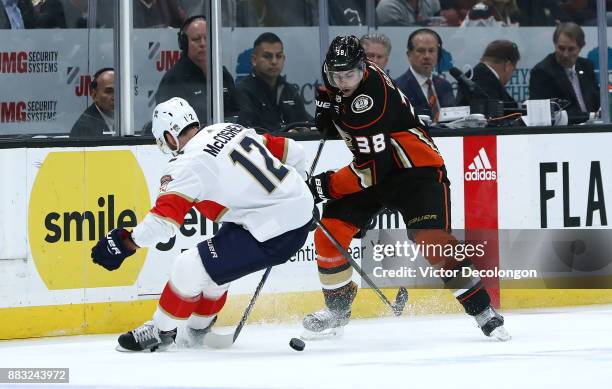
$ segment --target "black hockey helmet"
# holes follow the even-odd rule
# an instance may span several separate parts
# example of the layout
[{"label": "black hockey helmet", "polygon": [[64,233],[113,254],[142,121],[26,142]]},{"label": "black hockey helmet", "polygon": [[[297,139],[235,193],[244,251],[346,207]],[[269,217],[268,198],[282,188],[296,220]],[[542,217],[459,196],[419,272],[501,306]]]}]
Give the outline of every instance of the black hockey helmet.
[{"label": "black hockey helmet", "polygon": [[345,71],[356,68],[363,68],[363,62],[366,57],[365,52],[358,38],[352,35],[346,36],[337,36],[331,43],[326,56],[325,64],[328,71]]}]

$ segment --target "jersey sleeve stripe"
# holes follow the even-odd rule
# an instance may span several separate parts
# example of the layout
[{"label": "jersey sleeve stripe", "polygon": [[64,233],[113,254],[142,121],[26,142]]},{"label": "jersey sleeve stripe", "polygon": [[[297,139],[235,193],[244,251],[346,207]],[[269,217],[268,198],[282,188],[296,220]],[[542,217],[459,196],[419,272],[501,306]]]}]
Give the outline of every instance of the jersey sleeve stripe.
[{"label": "jersey sleeve stripe", "polygon": [[151,209],[151,213],[166,220],[171,221],[179,226],[183,225],[185,214],[193,207],[193,202],[186,199],[186,198],[175,193],[165,193],[164,195],[159,197],[156,201],[155,206]]},{"label": "jersey sleeve stripe", "polygon": [[396,152],[393,154],[399,158],[400,167],[401,166],[404,168],[409,168],[413,167],[413,165],[408,156],[403,149],[398,143],[395,139],[391,138],[390,141],[393,146]]},{"label": "jersey sleeve stripe", "polygon": [[287,139],[280,137],[276,137],[269,134],[264,134],[265,144],[266,148],[272,153],[272,155],[284,163],[287,157],[288,145]]},{"label": "jersey sleeve stripe", "polygon": [[438,167],[442,166],[444,162],[441,156],[433,144],[421,133],[414,129],[410,129],[416,131],[404,132],[400,132],[392,133],[391,136],[397,143],[397,147],[401,148],[413,167],[426,167],[424,166]]},{"label": "jersey sleeve stripe", "polygon": [[228,210],[226,207],[220,204],[213,201],[205,200],[195,204],[195,208],[208,219],[216,222],[219,221]]},{"label": "jersey sleeve stripe", "polygon": [[418,139],[426,144],[430,147],[437,153],[439,154],[439,152],[436,146],[431,139],[431,138],[427,137],[427,135],[420,130],[416,128],[412,128],[408,130],[408,131],[415,135]]}]

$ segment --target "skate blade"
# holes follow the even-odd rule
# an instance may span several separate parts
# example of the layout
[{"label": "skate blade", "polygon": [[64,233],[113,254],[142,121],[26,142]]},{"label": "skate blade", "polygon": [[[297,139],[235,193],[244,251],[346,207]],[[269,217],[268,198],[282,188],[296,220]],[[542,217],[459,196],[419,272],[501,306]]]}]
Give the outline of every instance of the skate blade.
[{"label": "skate blade", "polygon": [[149,349],[141,350],[131,350],[121,347],[123,346],[117,345],[115,349],[120,352],[127,353],[146,353],[153,352]]},{"label": "skate blade", "polygon": [[303,332],[300,336],[301,339],[309,341],[316,340],[322,340],[339,337],[343,335],[344,331],[344,327],[338,327],[334,328],[331,328],[318,332],[311,331],[306,329],[303,330]]},{"label": "skate blade", "polygon": [[503,327],[505,326],[500,326],[496,328],[491,332],[491,337],[493,337],[499,340],[504,342],[510,340],[511,336],[508,331]]}]

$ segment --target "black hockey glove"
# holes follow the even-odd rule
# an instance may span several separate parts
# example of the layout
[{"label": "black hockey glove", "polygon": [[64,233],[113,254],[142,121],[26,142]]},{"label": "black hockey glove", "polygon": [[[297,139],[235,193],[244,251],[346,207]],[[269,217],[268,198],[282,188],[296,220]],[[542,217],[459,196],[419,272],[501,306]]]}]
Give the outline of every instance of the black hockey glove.
[{"label": "black hockey glove", "polygon": [[327,171],[311,177],[306,182],[314,198],[315,204],[329,200],[334,199],[331,195],[330,190],[330,179],[333,171]]},{"label": "black hockey glove", "polygon": [[317,129],[321,134],[324,139],[339,139],[339,135],[334,125],[332,118],[332,112],[330,96],[329,95],[324,87],[318,87],[316,90],[315,103],[316,107],[315,114],[315,125]]},{"label": "black hockey glove", "polygon": [[118,269],[126,258],[134,254],[136,250],[128,250],[122,240],[126,238],[131,239],[131,233],[124,229],[113,229],[92,248],[91,257],[95,263],[110,271]]}]

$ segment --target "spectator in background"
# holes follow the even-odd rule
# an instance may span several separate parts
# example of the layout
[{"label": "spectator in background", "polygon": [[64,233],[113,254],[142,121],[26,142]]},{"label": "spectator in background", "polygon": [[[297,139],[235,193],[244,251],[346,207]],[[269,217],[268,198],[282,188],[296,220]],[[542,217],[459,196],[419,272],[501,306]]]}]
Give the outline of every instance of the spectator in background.
[{"label": "spectator in background", "polygon": [[310,121],[312,117],[306,112],[303,101],[297,88],[288,82],[285,77],[281,75],[284,66],[285,56],[282,42],[278,36],[271,32],[267,32],[262,34],[255,40],[251,59],[252,69],[251,75],[244,78],[240,81],[237,87],[239,99],[240,112],[238,122],[244,126],[253,127],[259,127],[272,130],[277,130],[287,123]]},{"label": "spectator in background", "polygon": [[171,27],[180,28],[184,19],[185,20],[186,14],[182,7],[181,8],[177,0],[134,0],[133,7],[133,28],[148,28]]},{"label": "spectator in background", "polygon": [[[177,0],[133,0],[133,28],[140,28],[180,27],[187,14],[185,10]],[[103,0],[98,0],[95,2],[90,2],[83,0],[72,0],[64,5],[64,10],[73,17],[79,15],[76,21],[68,20],[68,26],[74,26],[78,28],[113,28],[115,23],[114,8],[117,1]],[[89,10],[89,4],[96,4],[95,10]],[[95,16],[95,20],[88,20],[91,16]]]},{"label": "spectator in background", "polygon": [[31,0],[0,0],[0,29],[29,29],[35,27],[35,22],[34,9]]},{"label": "spectator in background", "polygon": [[439,0],[380,0],[376,8],[377,25],[382,26],[405,26],[417,24],[427,24],[427,20],[433,16],[438,14],[441,8]]},{"label": "spectator in background", "polygon": [[301,26],[313,26],[318,24],[318,0],[285,0],[281,1],[275,0],[248,0],[241,5],[246,5],[250,9],[250,13],[256,18],[257,26],[266,27]]},{"label": "spectator in background", "polygon": [[365,14],[365,10],[366,2],[362,0],[334,0],[328,2],[329,8],[328,10],[329,14],[329,25],[366,25]]},{"label": "spectator in background", "polygon": [[570,115],[579,113],[594,112],[598,111],[600,107],[599,89],[593,65],[588,59],[579,57],[579,53],[585,44],[585,36],[581,27],[573,22],[569,22],[558,25],[554,32],[553,37],[555,52],[548,55],[540,62],[534,66],[530,73],[529,91],[531,99],[541,99],[560,98],[568,100],[570,104],[566,109]]},{"label": "spectator in background", "polygon": [[506,27],[518,27],[520,23],[520,18],[521,16],[515,0],[483,0],[474,6],[463,21],[462,26],[469,27],[493,27],[497,26]]},{"label": "spectator in background", "polygon": [[442,41],[439,35],[433,30],[426,28],[415,30],[409,37],[407,43],[407,56],[409,64],[408,70],[396,80],[397,85],[408,98],[416,113],[430,116],[433,122],[438,122],[440,108],[455,106],[455,98],[453,92],[452,85],[441,76],[432,74],[441,59]]},{"label": "spectator in background", "polygon": [[70,136],[74,137],[115,135],[114,122],[114,108],[115,76],[114,69],[109,67],[98,70],[94,75],[90,84],[90,92],[93,102],[83,113],[75,123],[71,130]]},{"label": "spectator in background", "polygon": [[39,0],[35,7],[36,21],[36,28],[66,28],[67,26],[63,5],[60,0]]},{"label": "spectator in background", "polygon": [[[162,78],[155,96],[156,105],[166,101],[173,97],[180,97],[188,101],[203,122],[207,117],[207,90],[208,64],[206,52],[207,45],[206,28],[206,21],[203,15],[197,15],[186,19],[178,34],[178,44],[181,51],[181,57],[166,73]],[[228,70],[223,66],[223,88],[224,110],[225,116],[235,116],[238,110],[238,106],[235,96],[235,88],[234,81]]]},{"label": "spectator in background", "polygon": [[[559,5],[562,10],[569,15],[572,21],[579,25],[597,25],[596,14],[596,0],[559,0]],[[607,6],[608,11],[611,10],[608,3]]]},{"label": "spectator in background", "polygon": [[369,33],[361,37],[360,42],[368,59],[373,62],[383,70],[385,70],[388,62],[392,46],[389,38],[384,33]]},{"label": "spectator in background", "polygon": [[505,108],[517,108],[518,104],[514,99],[507,91],[505,87],[510,80],[520,58],[520,54],[516,44],[507,40],[496,40],[488,44],[479,63],[473,69],[472,81],[476,84],[479,90],[468,90],[466,86],[460,83],[457,96],[458,106],[470,105],[473,100],[481,99],[498,100],[502,100]]},{"label": "spectator in background", "polygon": [[556,26],[558,23],[571,21],[569,15],[561,9],[559,0],[517,0],[517,4],[521,12],[521,26]]},{"label": "spectator in background", "polygon": [[440,14],[446,21],[446,26],[460,26],[461,23],[477,1],[478,0],[440,0],[441,9]]}]

